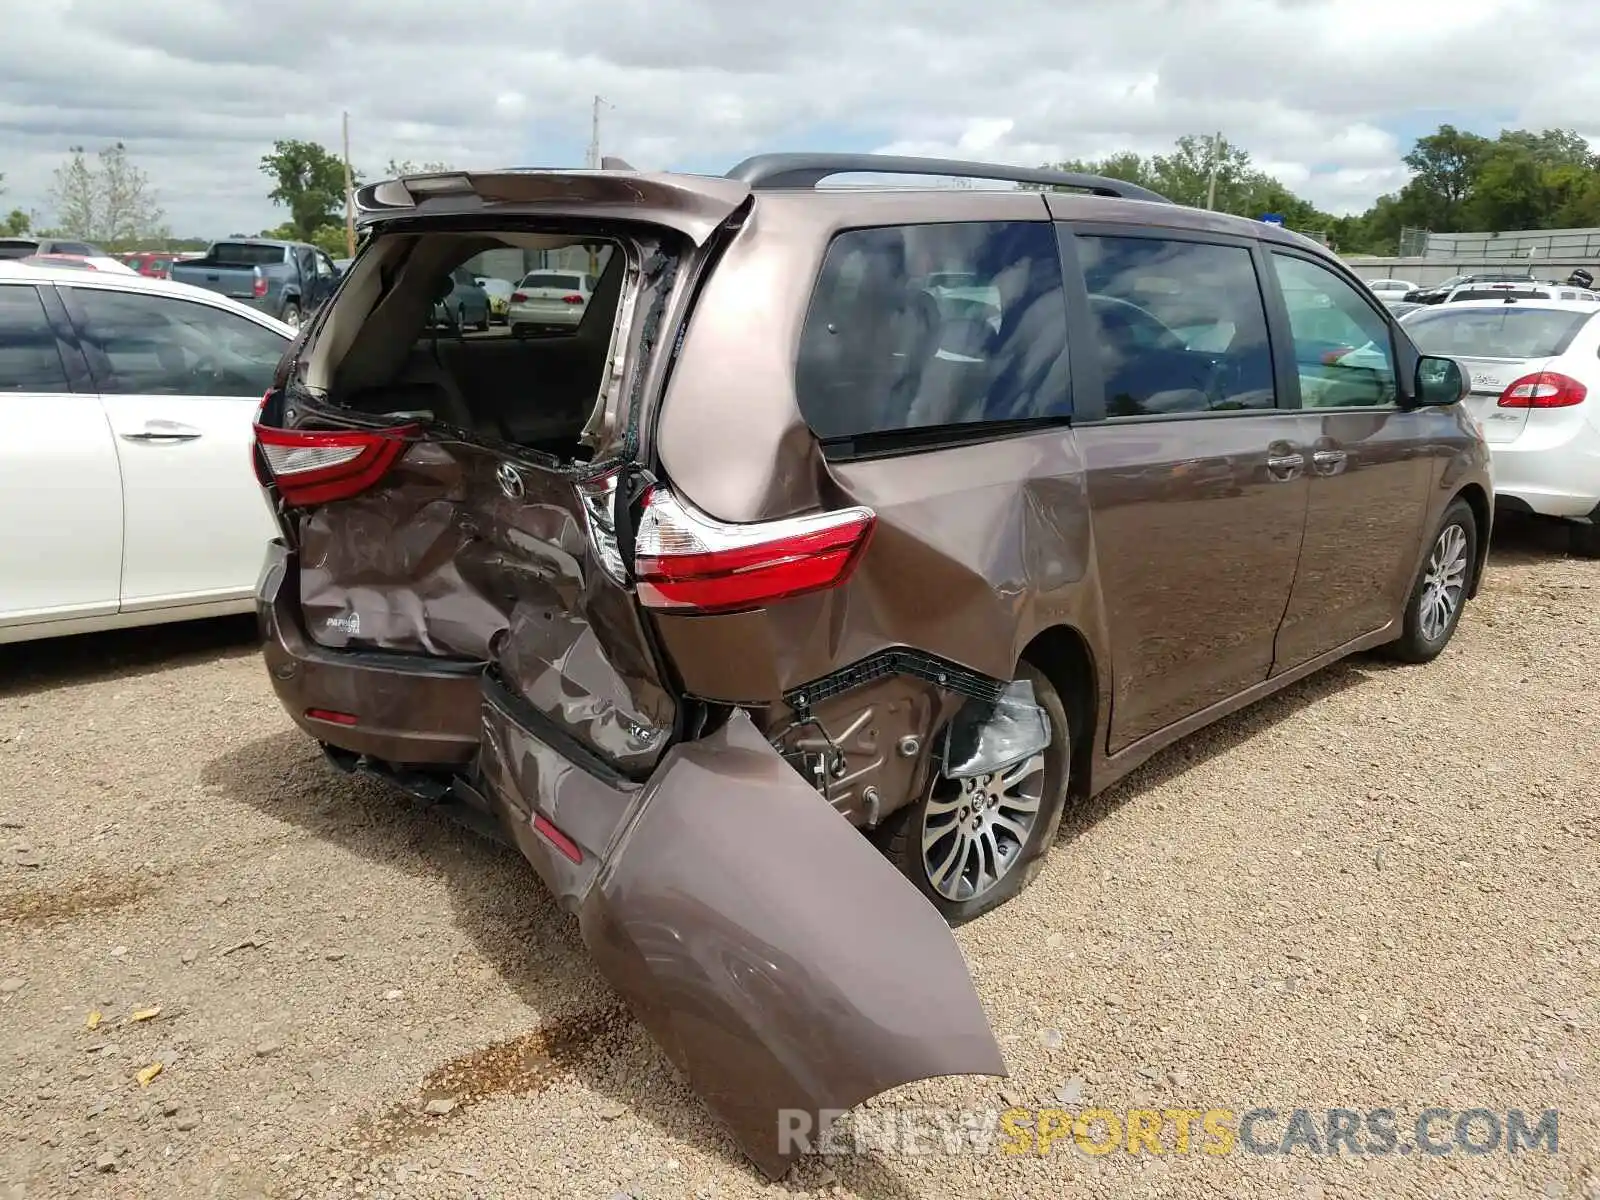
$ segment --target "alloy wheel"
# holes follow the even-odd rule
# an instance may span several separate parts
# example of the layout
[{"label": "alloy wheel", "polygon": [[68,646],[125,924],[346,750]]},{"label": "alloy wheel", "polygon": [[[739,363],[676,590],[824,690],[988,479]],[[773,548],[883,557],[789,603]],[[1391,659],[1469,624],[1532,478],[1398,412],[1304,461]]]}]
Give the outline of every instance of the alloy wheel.
[{"label": "alloy wheel", "polygon": [[928,880],[938,894],[954,902],[967,902],[991,890],[1023,860],[1022,852],[1039,818],[1045,779],[1045,756],[1041,753],[1004,770],[958,781],[938,779],[925,811],[922,833],[922,860]]},{"label": "alloy wheel", "polygon": [[1430,641],[1437,641],[1447,632],[1460,606],[1465,587],[1468,566],[1466,550],[1468,542],[1466,533],[1460,525],[1452,523],[1441,531],[1431,554],[1420,598],[1418,618],[1422,635]]}]

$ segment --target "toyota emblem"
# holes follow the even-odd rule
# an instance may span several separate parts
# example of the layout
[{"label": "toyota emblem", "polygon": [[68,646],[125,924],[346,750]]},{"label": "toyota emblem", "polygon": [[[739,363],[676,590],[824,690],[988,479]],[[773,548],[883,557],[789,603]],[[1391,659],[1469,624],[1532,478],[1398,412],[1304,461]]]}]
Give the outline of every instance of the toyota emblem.
[{"label": "toyota emblem", "polygon": [[524,494],[524,483],[518,470],[511,463],[502,463],[497,469],[496,476],[501,490],[508,499],[515,500],[521,499]]}]

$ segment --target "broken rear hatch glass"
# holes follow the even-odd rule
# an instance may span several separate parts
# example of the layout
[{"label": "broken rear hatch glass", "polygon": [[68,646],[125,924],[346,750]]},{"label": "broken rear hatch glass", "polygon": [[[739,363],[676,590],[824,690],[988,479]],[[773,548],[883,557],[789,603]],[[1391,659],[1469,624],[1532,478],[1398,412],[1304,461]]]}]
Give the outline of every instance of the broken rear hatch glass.
[{"label": "broken rear hatch glass", "polygon": [[[724,183],[684,196],[612,178],[573,222],[495,224],[451,215],[431,225],[408,211],[372,237],[296,365],[300,378],[264,406],[260,445],[286,520],[305,631],[323,653],[482,665],[479,760],[459,783],[500,817],[547,884],[573,912],[602,971],[763,1171],[777,1175],[791,1156],[778,1142],[781,1110],[841,1110],[896,1084],[948,1073],[1005,1073],[956,943],[934,909],[737,712],[710,735],[690,739],[630,583],[614,520],[645,483],[632,472],[641,404],[656,386],[704,243],[743,200]],[[436,282],[474,255],[512,249],[568,252],[576,246],[602,260],[584,320],[572,335],[535,341],[422,334]],[[474,176],[478,191],[536,209],[571,190],[596,192],[594,177]],[[630,204],[649,207],[647,221],[606,221]],[[314,732],[337,745],[339,728]]]}]

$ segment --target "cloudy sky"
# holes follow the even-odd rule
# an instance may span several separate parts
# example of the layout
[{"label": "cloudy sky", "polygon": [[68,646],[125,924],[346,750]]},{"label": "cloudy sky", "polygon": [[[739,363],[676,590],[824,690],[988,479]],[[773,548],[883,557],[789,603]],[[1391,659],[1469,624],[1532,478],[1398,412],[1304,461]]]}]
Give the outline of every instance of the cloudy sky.
[{"label": "cloudy sky", "polygon": [[1400,155],[1443,120],[1490,134],[1504,126],[1571,127],[1600,142],[1600,6],[1572,0],[755,0],[269,0],[16,0],[0,44],[0,203],[52,216],[50,177],[69,146],[123,141],[154,181],[174,233],[216,237],[278,223],[258,162],[275,138],[296,137],[339,147],[341,111],[350,112],[353,161],[371,177],[392,157],[481,166],[582,164],[593,95],[604,96],[602,148],[642,166],[721,172],[748,153],[773,149],[881,150],[980,157],[1027,164],[1124,150],[1163,151],[1178,134],[1219,129],[1299,193],[1334,211],[1358,210],[1405,181]]}]

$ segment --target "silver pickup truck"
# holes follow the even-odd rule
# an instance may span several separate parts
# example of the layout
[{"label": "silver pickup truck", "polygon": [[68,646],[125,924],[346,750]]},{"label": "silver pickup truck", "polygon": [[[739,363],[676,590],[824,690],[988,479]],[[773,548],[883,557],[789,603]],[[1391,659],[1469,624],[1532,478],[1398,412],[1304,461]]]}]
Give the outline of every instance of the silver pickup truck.
[{"label": "silver pickup truck", "polygon": [[169,278],[231,297],[278,318],[292,326],[298,326],[303,316],[314,311],[335,289],[340,273],[328,255],[313,245],[267,239],[232,239],[214,243],[202,258],[173,263]]}]

